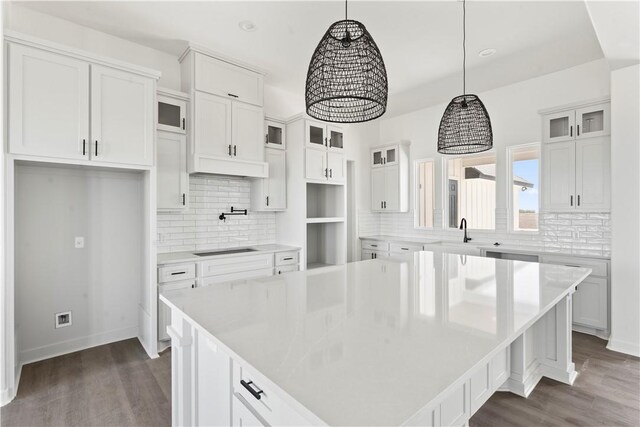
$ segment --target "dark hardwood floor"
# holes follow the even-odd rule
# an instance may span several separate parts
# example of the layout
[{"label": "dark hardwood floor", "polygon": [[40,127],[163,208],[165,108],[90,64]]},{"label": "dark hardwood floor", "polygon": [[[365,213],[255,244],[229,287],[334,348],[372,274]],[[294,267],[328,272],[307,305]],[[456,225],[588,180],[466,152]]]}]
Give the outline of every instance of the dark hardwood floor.
[{"label": "dark hardwood floor", "polygon": [[[24,366],[18,395],[14,401],[0,409],[2,426],[157,426],[170,425],[170,352],[166,351],[158,359],[150,360],[136,339],[132,339],[86,350]],[[541,381],[527,400],[509,393],[497,393],[475,414],[469,424],[474,427],[523,426],[640,426],[640,359],[606,350],[606,341],[583,334],[573,333],[574,361],[580,374],[572,387],[547,379]]]}]

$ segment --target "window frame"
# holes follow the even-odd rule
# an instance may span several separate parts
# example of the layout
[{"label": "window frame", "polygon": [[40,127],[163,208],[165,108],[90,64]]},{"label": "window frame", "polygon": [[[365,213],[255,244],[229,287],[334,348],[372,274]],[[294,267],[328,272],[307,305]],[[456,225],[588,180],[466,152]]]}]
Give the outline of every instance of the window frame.
[{"label": "window frame", "polygon": [[[413,185],[414,229],[421,230],[434,230],[436,225],[436,217],[435,213],[436,207],[436,192],[437,188],[436,181],[436,168],[437,158],[422,158],[413,161]],[[419,226],[419,222],[420,209],[419,180],[418,165],[426,162],[431,162],[432,166],[432,208],[431,212],[432,222],[432,227]]]},{"label": "window frame", "polygon": [[449,209],[448,197],[449,193],[448,179],[449,175],[449,160],[454,160],[459,158],[464,159],[484,158],[483,157],[493,156],[495,160],[496,170],[496,179],[495,183],[496,187],[496,200],[494,208],[494,228],[490,229],[486,228],[467,228],[468,231],[472,231],[480,233],[494,233],[498,232],[497,212],[498,206],[498,196],[499,186],[498,167],[499,157],[497,151],[491,150],[486,150],[488,151],[478,153],[443,157],[442,190],[442,213],[443,211],[442,226],[443,230],[448,231],[459,229],[456,227],[448,227]]},{"label": "window frame", "polygon": [[[506,147],[506,167],[507,177],[506,181],[507,223],[507,233],[515,235],[536,235],[540,234],[541,199],[542,163],[542,146],[541,142],[532,142],[523,144],[513,145]],[[512,185],[513,179],[513,155],[517,150],[536,149],[538,153],[538,228],[535,230],[530,230],[514,229],[513,194]]]}]

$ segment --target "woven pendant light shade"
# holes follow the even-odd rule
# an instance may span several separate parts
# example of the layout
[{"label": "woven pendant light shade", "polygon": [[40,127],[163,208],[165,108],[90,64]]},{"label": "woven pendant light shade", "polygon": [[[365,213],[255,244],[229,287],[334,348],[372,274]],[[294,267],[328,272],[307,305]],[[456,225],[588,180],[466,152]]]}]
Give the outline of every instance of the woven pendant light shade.
[{"label": "woven pendant light shade", "polygon": [[454,97],[446,108],[440,123],[438,137],[438,152],[444,154],[465,154],[482,152],[491,149],[493,144],[493,137],[492,128],[489,116],[483,103],[476,95],[468,94]]},{"label": "woven pendant light shade", "polygon": [[363,24],[357,21],[345,19],[332,24],[322,38],[314,52],[309,65],[306,82],[305,98],[307,114],[322,121],[344,123],[357,123],[372,120],[384,114],[386,110],[388,91],[387,75],[383,59],[375,42]]}]

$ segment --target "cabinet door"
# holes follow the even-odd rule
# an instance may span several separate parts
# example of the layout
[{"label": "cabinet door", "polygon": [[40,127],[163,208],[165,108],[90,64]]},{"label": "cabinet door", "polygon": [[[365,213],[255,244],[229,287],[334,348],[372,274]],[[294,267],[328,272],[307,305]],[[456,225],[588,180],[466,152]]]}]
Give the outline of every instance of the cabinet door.
[{"label": "cabinet door", "polygon": [[543,117],[543,142],[556,142],[567,141],[575,139],[576,132],[575,129],[575,109],[561,112],[550,114]]},{"label": "cabinet door", "polygon": [[187,105],[186,101],[162,95],[157,95],[157,130],[181,133],[186,133],[186,111]]},{"label": "cabinet door", "polygon": [[375,259],[374,258],[374,251],[368,250],[364,250],[364,248],[361,252],[361,260]]},{"label": "cabinet door", "polygon": [[400,211],[400,186],[399,165],[394,166],[389,166],[384,168],[385,174],[385,188],[384,211]]},{"label": "cabinet door", "polygon": [[193,132],[194,150],[193,154],[202,155],[224,157],[230,157],[232,154],[231,131],[231,118],[232,114],[231,101],[220,97],[200,92],[195,92],[194,109],[194,128]]},{"label": "cabinet door", "polygon": [[264,124],[263,108],[252,105],[238,102],[232,102],[232,134],[233,154],[235,158],[246,160],[264,162],[264,146],[262,138],[262,132]]},{"label": "cabinet door", "polygon": [[281,123],[268,120],[265,120],[265,144],[271,148],[286,149],[286,130],[285,125]]},{"label": "cabinet door", "polygon": [[[158,340],[163,341],[167,341],[171,339],[167,333],[167,326],[171,324],[171,309],[158,298]],[[191,280],[176,282],[168,284],[163,284],[158,286],[160,296],[167,291],[191,288],[196,288],[195,278]]]},{"label": "cabinet door", "polygon": [[8,132],[9,152],[16,154],[25,154],[74,159],[88,159],[89,142],[89,65],[84,62],[21,45],[9,44],[8,87],[9,128]]},{"label": "cabinet door", "polygon": [[393,146],[390,146],[383,149],[384,153],[384,164],[389,166],[398,164],[398,158],[399,154],[398,147],[397,145]]},{"label": "cabinet door", "polygon": [[306,144],[308,147],[321,148],[326,148],[327,142],[326,128],[323,124],[316,122],[310,121],[306,121],[306,128],[305,132]]},{"label": "cabinet door", "polygon": [[385,186],[386,174],[385,169],[380,168],[378,169],[372,169],[371,174],[371,203],[372,201],[371,210],[374,211],[384,211],[384,203],[386,191],[386,184]]},{"label": "cabinet door", "polygon": [[371,155],[370,164],[372,168],[383,166],[384,162],[384,149],[374,149],[376,150],[371,150]]},{"label": "cabinet door", "polygon": [[326,173],[327,173],[326,168],[326,151],[310,148],[305,149],[305,178],[312,180],[327,180]]},{"label": "cabinet door", "polygon": [[263,76],[255,72],[199,53],[195,53],[195,86],[196,90],[202,91],[221,96],[260,106],[263,106]]},{"label": "cabinet door", "polygon": [[335,182],[344,182],[346,173],[345,172],[345,166],[344,155],[341,153],[331,152],[327,152],[327,166],[328,170],[329,180]]},{"label": "cabinet door", "polygon": [[608,315],[607,311],[608,303],[607,280],[604,278],[597,278],[589,277],[579,284],[577,290],[574,294],[573,299],[573,323],[600,329],[607,329],[607,321]]},{"label": "cabinet door", "polygon": [[172,132],[158,131],[156,148],[157,150],[157,208],[160,210],[178,210],[186,208],[188,196],[188,185],[186,136]]},{"label": "cabinet door", "polygon": [[576,110],[576,139],[605,136],[610,134],[610,105],[607,103],[594,106],[587,107]]},{"label": "cabinet door", "polygon": [[153,79],[110,68],[91,65],[91,129],[92,143],[91,156],[93,160],[117,163],[145,165],[153,165],[154,119],[154,99],[155,87]]},{"label": "cabinet door", "polygon": [[282,210],[286,209],[286,151],[274,149],[270,148],[266,150],[265,158],[269,165],[269,176],[265,181],[266,196],[265,205],[267,210]]},{"label": "cabinet door", "polygon": [[608,210],[610,207],[610,144],[607,137],[576,141],[576,208],[587,210]]},{"label": "cabinet door", "polygon": [[344,148],[344,134],[342,129],[337,127],[331,126],[327,126],[328,141],[328,145],[329,149],[333,151],[337,151],[341,152]]},{"label": "cabinet door", "polygon": [[574,210],[576,205],[575,194],[575,181],[576,177],[575,170],[575,142],[569,140],[568,142],[543,144],[543,207],[547,210]]}]

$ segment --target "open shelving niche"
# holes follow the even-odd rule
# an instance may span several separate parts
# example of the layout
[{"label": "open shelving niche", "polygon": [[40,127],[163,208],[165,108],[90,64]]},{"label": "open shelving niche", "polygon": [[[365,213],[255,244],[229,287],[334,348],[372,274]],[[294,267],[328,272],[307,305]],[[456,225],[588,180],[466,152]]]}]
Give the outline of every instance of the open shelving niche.
[{"label": "open shelving niche", "polygon": [[311,269],[328,266],[343,264],[346,258],[345,240],[346,236],[345,213],[346,204],[345,195],[345,185],[334,185],[307,183],[306,188],[306,268]]},{"label": "open shelving niche", "polygon": [[342,185],[334,185],[307,183],[306,213],[307,223],[344,222],[345,218],[345,187]]}]

